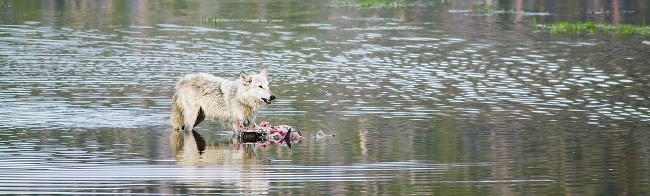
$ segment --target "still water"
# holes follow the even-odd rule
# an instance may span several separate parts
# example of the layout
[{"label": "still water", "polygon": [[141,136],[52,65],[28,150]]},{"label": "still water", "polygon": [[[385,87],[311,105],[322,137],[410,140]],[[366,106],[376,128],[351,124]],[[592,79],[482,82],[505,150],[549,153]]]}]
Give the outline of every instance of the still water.
[{"label": "still water", "polygon": [[[592,21],[622,24],[642,24],[650,19],[650,5],[645,1],[416,1],[396,6],[363,8],[354,1],[13,1],[0,1],[0,194],[242,194],[395,195],[641,195],[650,193],[650,46],[645,38],[632,37],[552,35],[534,30],[530,21]],[[304,139],[290,148],[280,145],[242,145],[232,139],[232,133],[217,122],[205,121],[196,129],[207,142],[206,150],[200,155],[193,140],[185,140],[183,150],[174,145],[183,140],[170,132],[169,117],[174,84],[183,74],[205,72],[234,79],[240,71],[255,73],[268,66],[271,88],[279,99],[261,112],[257,119],[301,129]],[[475,8],[502,10],[506,13],[472,13]],[[312,138],[319,130],[336,135],[318,139]]]}]

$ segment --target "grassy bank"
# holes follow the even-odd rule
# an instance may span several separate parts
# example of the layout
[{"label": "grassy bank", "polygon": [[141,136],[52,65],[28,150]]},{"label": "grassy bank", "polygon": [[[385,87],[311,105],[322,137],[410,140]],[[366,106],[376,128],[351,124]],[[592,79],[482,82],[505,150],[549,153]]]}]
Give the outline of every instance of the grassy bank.
[{"label": "grassy bank", "polygon": [[[351,7],[372,8],[393,8],[409,6],[410,5],[408,1],[404,0],[360,0],[352,2],[348,0],[339,0],[336,4],[335,6],[340,7]],[[426,4],[422,4],[423,7],[426,7]]]},{"label": "grassy bank", "polygon": [[532,23],[536,31],[548,31],[552,35],[556,34],[579,35],[609,35],[621,37],[650,37],[650,26],[646,25],[618,24],[611,24],[588,22],[559,22],[544,24],[538,24],[534,17]]}]

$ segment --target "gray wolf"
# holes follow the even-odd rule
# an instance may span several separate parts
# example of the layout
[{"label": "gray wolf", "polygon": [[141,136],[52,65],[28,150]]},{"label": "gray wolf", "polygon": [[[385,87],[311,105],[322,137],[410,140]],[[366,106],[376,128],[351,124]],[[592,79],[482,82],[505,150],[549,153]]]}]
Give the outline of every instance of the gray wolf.
[{"label": "gray wolf", "polygon": [[264,106],[272,103],[276,98],[269,88],[269,84],[267,78],[267,70],[265,67],[260,73],[256,74],[250,75],[242,71],[237,79],[233,81],[218,77],[205,73],[189,74],[185,76],[177,83],[172,101],[171,123],[173,131],[180,131],[182,128],[188,136],[192,134],[192,128],[196,126],[206,118],[213,120],[220,121],[223,125],[232,128],[236,133],[239,122],[243,122],[248,125],[254,123],[255,118],[258,113]]}]

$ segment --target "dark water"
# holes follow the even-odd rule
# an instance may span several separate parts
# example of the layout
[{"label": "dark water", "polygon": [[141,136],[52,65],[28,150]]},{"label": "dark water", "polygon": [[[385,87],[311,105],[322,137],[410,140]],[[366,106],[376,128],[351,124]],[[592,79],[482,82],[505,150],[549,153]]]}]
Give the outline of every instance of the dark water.
[{"label": "dark water", "polygon": [[[403,195],[642,195],[650,193],[650,87],[650,52],[649,38],[621,38],[609,36],[569,36],[535,32],[529,21],[593,21],[624,24],[650,21],[648,1],[425,1],[394,7],[366,8],[334,1],[4,1],[0,2],[0,194],[193,194],[210,193],[233,194]],[[203,122],[197,130],[209,144],[201,156],[188,140],[183,150],[178,150],[168,122],[173,85],[184,73],[207,72],[234,79],[240,71],[256,72],[268,66],[271,88],[279,99],[260,113],[258,119],[302,129],[305,139],[289,148],[285,146],[241,146],[231,139],[232,133],[216,122]],[[474,14],[470,10],[487,7],[507,13]],[[337,135],[318,140],[311,138],[318,130]]]}]

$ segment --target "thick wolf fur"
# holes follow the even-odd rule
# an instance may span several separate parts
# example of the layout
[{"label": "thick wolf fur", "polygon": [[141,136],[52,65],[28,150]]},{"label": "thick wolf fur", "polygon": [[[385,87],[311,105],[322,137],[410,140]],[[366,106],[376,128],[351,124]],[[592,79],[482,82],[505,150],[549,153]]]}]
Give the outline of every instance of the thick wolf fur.
[{"label": "thick wolf fur", "polygon": [[270,104],[275,97],[269,87],[268,81],[266,76],[267,72],[266,67],[259,74],[249,75],[242,71],[238,79],[233,81],[228,80],[205,73],[189,74],[185,76],[179,81],[175,87],[175,93],[172,100],[171,124],[174,131],[185,130],[185,134],[192,134],[192,128],[200,123],[206,118],[219,121],[224,125],[236,131],[238,119],[241,122],[253,123],[257,114],[266,104]]}]

